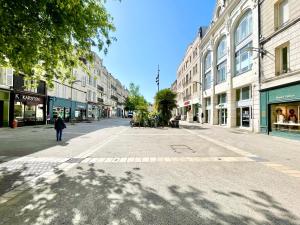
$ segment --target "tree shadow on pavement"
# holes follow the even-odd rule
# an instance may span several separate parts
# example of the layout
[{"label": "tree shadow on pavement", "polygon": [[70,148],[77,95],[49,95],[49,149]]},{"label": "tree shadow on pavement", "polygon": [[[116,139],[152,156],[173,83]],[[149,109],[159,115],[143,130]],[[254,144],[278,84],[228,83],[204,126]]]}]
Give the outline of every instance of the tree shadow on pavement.
[{"label": "tree shadow on pavement", "polygon": [[55,182],[43,185],[30,192],[25,193],[5,204],[0,206],[0,225],[7,225],[41,225],[46,224],[69,225],[140,225],[144,224],[155,225],[222,225],[226,224],[249,225],[264,225],[271,224],[294,225],[300,224],[298,218],[279,204],[273,197],[264,192],[256,190],[252,191],[252,198],[236,192],[225,192],[212,190],[215,196],[221,196],[229,201],[233,199],[238,200],[247,208],[253,211],[257,216],[235,212],[230,212],[224,209],[224,205],[209,197],[208,193],[192,186],[183,186],[173,185],[166,187],[166,191],[163,195],[160,191],[143,184],[143,178],[138,169],[127,171],[121,177],[117,177],[101,169],[96,169],[92,164],[87,168],[77,167],[74,174],[68,176],[57,170],[57,174],[61,174]]}]

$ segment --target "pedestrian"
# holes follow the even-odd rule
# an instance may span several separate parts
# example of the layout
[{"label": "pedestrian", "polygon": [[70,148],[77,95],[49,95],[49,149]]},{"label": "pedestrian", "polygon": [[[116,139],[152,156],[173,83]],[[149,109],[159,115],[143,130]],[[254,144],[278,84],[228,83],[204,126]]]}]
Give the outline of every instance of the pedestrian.
[{"label": "pedestrian", "polygon": [[61,117],[62,116],[58,116],[58,117],[55,121],[54,127],[56,131],[56,137],[57,141],[61,141],[62,139],[62,132],[64,128],[65,130],[66,126],[64,122]]}]

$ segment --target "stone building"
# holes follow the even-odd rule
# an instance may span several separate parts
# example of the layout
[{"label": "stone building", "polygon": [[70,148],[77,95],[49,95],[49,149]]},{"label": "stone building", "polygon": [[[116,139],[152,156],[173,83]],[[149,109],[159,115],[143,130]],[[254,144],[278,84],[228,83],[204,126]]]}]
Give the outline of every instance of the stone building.
[{"label": "stone building", "polygon": [[[195,120],[195,116],[198,108],[199,121],[215,125],[219,125],[229,127],[237,127],[254,131],[259,131],[259,118],[260,114],[259,93],[259,18],[257,1],[249,0],[217,0],[215,10],[210,26],[206,29],[202,29],[195,41],[188,49],[186,56],[182,62],[177,72],[177,81],[178,103],[181,110],[180,114],[189,121]],[[194,70],[194,65],[198,65],[195,76],[192,75]],[[195,53],[195,61],[192,60]]]},{"label": "stone building", "polygon": [[300,7],[299,0],[265,0],[260,2],[260,24],[261,74],[260,79],[261,83],[260,87],[261,103],[261,116],[260,127],[262,132],[275,134],[288,135],[292,136],[300,133],[300,44]]},{"label": "stone building", "polygon": [[259,131],[259,78],[259,64],[259,54],[255,50],[259,48],[258,31],[258,6],[256,2],[251,0],[238,0],[224,1],[218,0],[213,20],[205,35],[202,39],[200,44],[201,58],[202,108],[204,122],[216,125],[220,125],[230,127],[238,127],[255,131]]},{"label": "stone building", "polygon": [[184,57],[177,71],[176,89],[177,93],[177,102],[178,106],[177,110],[177,114],[180,115],[182,120],[186,120],[190,122],[197,121],[197,116],[198,116],[200,100],[199,95],[200,87],[199,89],[200,75],[200,66],[199,51],[200,35],[200,31],[199,33],[193,42],[189,45],[187,49]]}]

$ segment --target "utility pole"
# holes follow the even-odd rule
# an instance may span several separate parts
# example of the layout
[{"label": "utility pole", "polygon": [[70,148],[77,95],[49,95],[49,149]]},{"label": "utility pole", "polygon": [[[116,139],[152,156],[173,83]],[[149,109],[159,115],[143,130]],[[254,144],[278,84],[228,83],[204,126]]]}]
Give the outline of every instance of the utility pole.
[{"label": "utility pole", "polygon": [[158,92],[159,90],[159,83],[160,79],[159,81],[160,76],[159,78],[160,74],[159,73],[160,73],[159,64],[158,66],[158,72],[156,79],[156,83],[158,87]]}]

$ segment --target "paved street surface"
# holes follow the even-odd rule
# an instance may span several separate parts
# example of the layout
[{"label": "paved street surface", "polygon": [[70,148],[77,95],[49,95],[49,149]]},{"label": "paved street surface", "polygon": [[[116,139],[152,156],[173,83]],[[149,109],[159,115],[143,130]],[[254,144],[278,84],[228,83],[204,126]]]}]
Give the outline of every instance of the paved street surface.
[{"label": "paved street surface", "polygon": [[4,129],[0,130],[0,196],[0,225],[41,225],[45,224],[68,225],[128,225],[221,225],[225,224],[248,225],[265,225],[269,224],[300,225],[300,142],[262,135],[249,133],[245,131],[198,125],[192,126],[186,123],[181,129],[161,128],[130,128],[128,119],[110,119],[98,122],[69,125],[64,134],[64,141],[60,143],[55,142],[54,131],[51,126],[43,127],[20,128],[16,130]]}]

